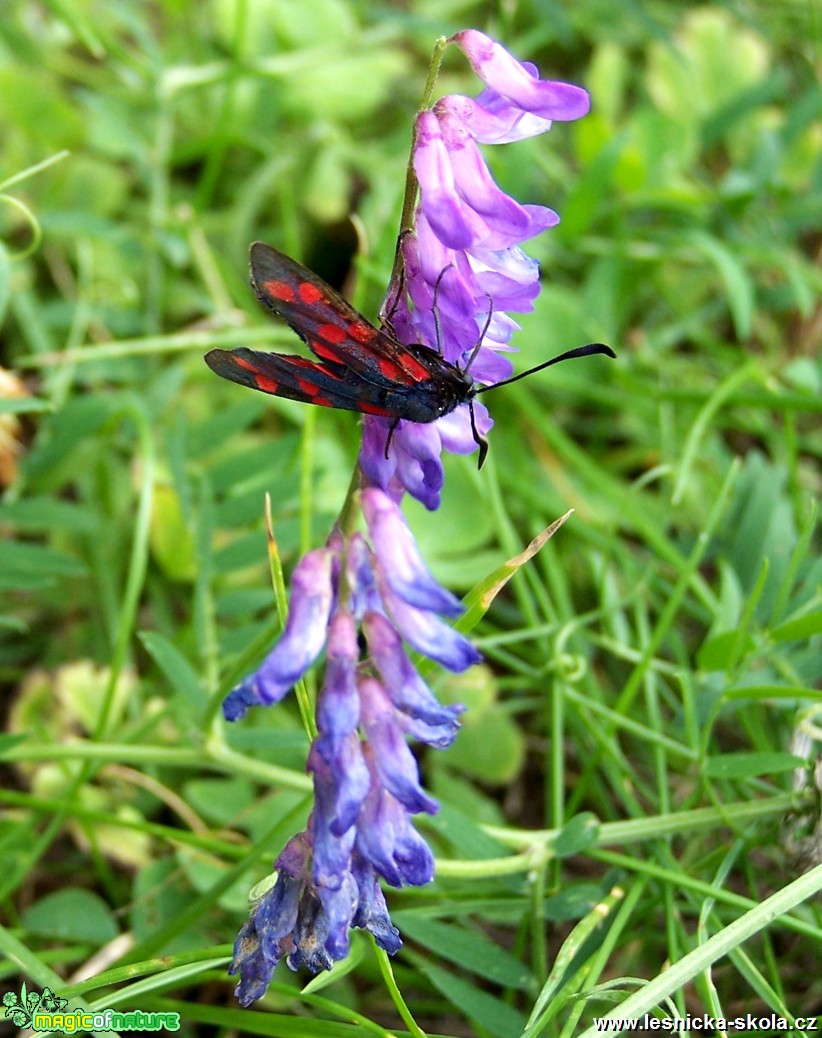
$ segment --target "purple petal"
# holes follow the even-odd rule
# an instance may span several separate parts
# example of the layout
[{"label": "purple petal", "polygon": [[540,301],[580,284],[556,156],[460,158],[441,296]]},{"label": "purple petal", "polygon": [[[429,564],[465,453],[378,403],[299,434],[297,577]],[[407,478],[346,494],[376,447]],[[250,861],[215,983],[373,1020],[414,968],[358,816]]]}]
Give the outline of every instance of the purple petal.
[{"label": "purple petal", "polygon": [[[463,406],[436,421],[443,448],[451,453],[462,454],[472,454],[478,447],[471,424],[469,407]],[[481,436],[486,436],[493,427],[494,423],[483,404],[474,400],[473,405],[476,426]],[[486,351],[481,350],[476,363],[472,369],[474,371],[480,359]]]},{"label": "purple petal", "polygon": [[431,313],[436,289],[437,309],[440,315],[461,321],[470,320],[476,312],[475,297],[476,292],[472,270],[464,254],[446,247],[434,233],[422,210],[417,215],[416,235],[407,235],[403,242],[403,252],[408,290],[414,305],[414,324],[417,329],[425,328],[420,318],[430,320],[430,328],[422,335],[422,341],[434,348],[444,347],[441,352],[449,360],[455,359],[445,344],[438,343]]},{"label": "purple petal", "polygon": [[481,661],[482,657],[469,640],[443,622],[433,612],[417,609],[410,606],[392,592],[389,586],[382,583],[381,587],[382,595],[388,611],[400,633],[415,649],[454,672],[460,672]]},{"label": "purple petal", "polygon": [[269,705],[282,699],[318,657],[324,645],[327,626],[333,600],[332,574],[333,552],[324,548],[309,552],[296,566],[292,576],[289,615],[283,632],[278,642],[256,672],[229,694],[224,708],[227,719],[234,720],[242,716],[249,705],[258,704]]},{"label": "purple petal", "polygon": [[390,452],[388,458],[385,457],[388,432],[391,424],[389,420],[366,416],[363,420],[363,433],[359,461],[368,484],[387,490],[396,469],[396,459]]},{"label": "purple petal", "polygon": [[239,1003],[245,1007],[264,995],[279,959],[293,948],[291,936],[297,922],[301,894],[305,884],[308,849],[305,834],[300,834],[289,841],[275,864],[279,874],[275,883],[254,907],[249,918],[240,931],[235,943],[233,959],[228,971],[230,975],[240,974],[240,981],[235,990]]},{"label": "purple petal", "polygon": [[336,831],[338,793],[332,772],[314,745],[309,756],[307,768],[314,776],[315,805],[310,822],[314,851],[312,866],[312,875],[315,885],[336,888],[342,883],[344,874],[349,868],[351,851],[357,828],[350,826],[343,832]]},{"label": "purple petal", "polygon": [[477,284],[493,299],[495,309],[502,311],[510,310],[520,313],[529,312],[534,309],[534,301],[540,291],[540,285],[538,281],[525,284],[494,271],[485,271],[477,273]]},{"label": "purple petal", "polygon": [[264,705],[258,694],[255,681],[255,675],[251,675],[235,687],[223,700],[222,709],[225,720],[232,722],[242,719],[250,707]]},{"label": "purple petal", "polygon": [[523,242],[541,233],[546,229],[556,225],[560,219],[554,211],[546,207],[534,205],[524,205],[520,207],[527,216],[527,224],[523,227],[520,223],[514,224],[501,220],[484,222],[481,233],[477,232],[472,249],[502,250],[517,246]]},{"label": "purple petal", "polygon": [[466,248],[473,239],[473,232],[465,218],[464,207],[456,189],[449,155],[436,116],[429,111],[420,113],[417,118],[412,159],[415,173],[419,182],[423,209],[441,241],[451,248],[460,249]]},{"label": "purple petal", "polygon": [[359,894],[356,882],[350,871],[346,871],[339,886],[332,888],[317,886],[317,893],[325,914],[327,933],[324,947],[333,961],[340,961],[348,954],[350,947],[349,931],[352,926],[359,898]]},{"label": "purple petal", "polygon": [[411,663],[403,648],[401,638],[385,616],[377,613],[369,613],[364,617],[363,626],[369,651],[392,702],[397,709],[406,715],[433,725],[448,725],[452,731],[451,739],[458,728],[457,716],[465,710],[461,705],[444,706],[439,703]]},{"label": "purple petal", "polygon": [[450,114],[439,120],[448,149],[457,190],[465,202],[489,224],[494,227],[499,223],[507,227],[521,226],[523,230],[528,226],[528,217],[520,205],[500,189],[491,176],[479,149],[462,124]]},{"label": "purple petal", "polygon": [[353,614],[359,621],[368,610],[381,608],[381,601],[376,583],[373,554],[361,533],[355,532],[350,538],[346,555],[346,574],[350,596],[349,603]]},{"label": "purple petal", "polygon": [[429,510],[437,510],[440,502],[440,492],[444,482],[444,475],[441,459],[441,443],[435,422],[424,425],[402,421],[393,435],[396,452],[396,478],[403,487]]},{"label": "purple petal", "polygon": [[326,807],[327,815],[324,819],[331,834],[336,837],[345,834],[357,821],[364,799],[368,792],[370,781],[369,773],[364,759],[361,740],[355,732],[335,742],[321,736],[316,739],[310,752],[307,768],[311,773],[319,769],[318,757],[322,759],[330,774],[329,787],[326,794]]},{"label": "purple petal", "polygon": [[[489,385],[493,385],[510,377],[513,373],[513,365],[507,358],[496,353],[492,347],[484,347],[478,355],[471,369],[475,381]],[[446,443],[445,434],[442,433],[444,449],[454,452],[454,448]],[[468,444],[467,449],[458,453],[468,453],[477,446]],[[479,405],[475,402],[474,407],[476,416]],[[489,419],[492,427],[494,423]]]},{"label": "purple petal", "polygon": [[425,841],[417,834],[410,822],[407,810],[388,791],[375,788],[366,802],[362,823],[359,829],[357,841],[357,850],[392,886],[400,887],[407,883],[414,885],[422,885],[430,881],[434,874],[433,856]]},{"label": "purple petal", "polygon": [[366,930],[372,934],[378,945],[392,956],[403,946],[398,931],[391,923],[385,900],[380,887],[378,878],[371,865],[359,854],[355,853],[352,859],[352,873],[356,880],[359,894],[357,910],[351,925]]},{"label": "purple petal", "polygon": [[461,615],[463,608],[458,599],[435,581],[423,562],[413,537],[398,506],[378,488],[366,488],[362,495],[362,507],[375,553],[379,570],[394,592],[411,605],[451,616]]},{"label": "purple petal", "polygon": [[513,247],[496,251],[473,248],[468,258],[475,278],[486,272],[495,272],[524,286],[534,284],[539,285],[540,266],[538,262],[519,248]]},{"label": "purple petal", "polygon": [[300,910],[294,932],[294,942],[296,946],[286,959],[289,968],[295,971],[303,964],[312,974],[331,969],[333,960],[326,947],[329,935],[328,918],[315,891],[305,892],[301,901]]},{"label": "purple petal", "polygon": [[373,765],[381,785],[391,793],[410,811],[416,813],[423,811],[434,815],[438,809],[438,803],[421,788],[417,763],[396,721],[394,708],[382,684],[373,677],[360,677],[359,685],[363,715],[363,725],[370,749]]},{"label": "purple petal", "polygon": [[328,630],[327,658],[323,688],[317,706],[318,731],[333,742],[355,731],[359,723],[359,700],[356,687],[355,670],[359,653],[356,629],[352,615],[346,610],[340,610],[332,617]]},{"label": "purple petal", "polygon": [[447,113],[459,118],[473,138],[480,144],[504,144],[539,135],[550,130],[551,121],[531,114],[512,104],[489,88],[475,99],[459,95],[449,95],[436,102],[434,110],[438,116]]},{"label": "purple petal", "polygon": [[565,83],[540,80],[532,66],[527,68],[495,40],[476,30],[465,30],[450,38],[463,50],[476,74],[492,89],[527,112],[544,119],[555,120],[572,120],[584,116],[590,109],[590,97],[581,87]]}]

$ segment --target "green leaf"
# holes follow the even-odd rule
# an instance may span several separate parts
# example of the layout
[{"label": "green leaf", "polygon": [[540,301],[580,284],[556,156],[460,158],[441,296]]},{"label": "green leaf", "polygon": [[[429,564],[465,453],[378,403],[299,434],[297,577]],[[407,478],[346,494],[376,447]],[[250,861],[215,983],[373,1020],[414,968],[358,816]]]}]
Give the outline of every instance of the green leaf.
[{"label": "green leaf", "polygon": [[761,752],[757,753],[732,753],[719,756],[706,758],[703,768],[703,775],[713,779],[748,778],[754,776],[776,774],[806,766],[806,761],[791,754],[776,752]]},{"label": "green leaf", "polygon": [[783,642],[809,638],[822,632],[822,610],[817,610],[783,623],[773,629],[770,633],[771,638],[777,642]]},{"label": "green leaf", "polygon": [[601,887],[592,883],[581,883],[567,887],[558,893],[545,899],[543,910],[546,919],[557,922],[563,922],[582,918],[588,914],[603,897],[603,891]]},{"label": "green leaf", "polygon": [[0,522],[12,523],[16,528],[32,532],[57,532],[86,533],[93,532],[98,526],[98,519],[92,511],[75,503],[45,496],[32,496],[25,499],[4,503],[0,507]]},{"label": "green leaf", "polygon": [[210,778],[197,779],[186,782],[184,791],[187,802],[206,819],[221,826],[227,826],[233,823],[239,814],[243,812],[254,803],[254,792],[250,780],[243,777],[231,777],[227,778]]},{"label": "green leaf", "polygon": [[475,985],[469,984],[457,976],[442,969],[419,962],[420,969],[437,989],[454,1005],[477,1023],[483,1033],[495,1036],[495,1038],[517,1038],[522,1034],[526,1022],[524,1016],[501,1000],[480,989]]},{"label": "green leaf", "polygon": [[99,946],[113,939],[119,931],[112,912],[101,898],[88,890],[68,888],[43,897],[23,913],[23,922],[31,933],[63,942],[83,942]]},{"label": "green leaf", "polygon": [[507,951],[479,931],[426,918],[412,911],[393,913],[394,921],[404,935],[429,949],[439,956],[491,982],[506,987],[522,990],[529,986],[533,978],[526,966]]},{"label": "green leaf", "polygon": [[150,528],[150,541],[153,557],[171,580],[192,582],[197,572],[196,543],[192,529],[175,488],[162,484],[155,487]]},{"label": "green leaf", "polygon": [[559,858],[567,857],[583,852],[595,844],[599,831],[600,822],[596,816],[589,812],[584,812],[573,817],[561,830],[553,844],[553,849]]},{"label": "green leaf", "polygon": [[[745,632],[740,636],[740,631],[726,631],[706,640],[699,649],[697,655],[697,663],[700,669],[708,671],[718,671],[726,669],[732,659],[738,662],[756,649],[756,643],[751,635]],[[736,646],[741,637],[742,643],[740,650]]]},{"label": "green leaf", "polygon": [[505,709],[499,706],[493,706],[478,713],[465,715],[459,737],[449,750],[449,764],[456,769],[492,784],[509,784],[522,768],[525,754],[525,743],[524,734]]},{"label": "green leaf", "polygon": [[138,634],[146,649],[155,661],[176,692],[180,693],[195,705],[204,705],[207,698],[197,673],[180,651],[167,639],[156,632],[143,631]]},{"label": "green leaf", "polygon": [[476,860],[503,856],[509,852],[504,845],[489,835],[472,819],[451,805],[443,804],[438,814],[427,819],[426,824],[436,831],[440,837],[447,841],[461,859]]},{"label": "green leaf", "polygon": [[0,241],[0,326],[3,323],[11,292],[11,265],[8,253],[3,243]]},{"label": "green leaf", "polygon": [[737,338],[743,342],[750,337],[754,307],[754,291],[753,284],[746,270],[735,254],[716,238],[700,230],[693,229],[687,234],[686,241],[693,247],[704,254],[716,267],[724,286]]},{"label": "green leaf", "polygon": [[567,520],[574,510],[569,510],[545,529],[529,543],[525,550],[502,564],[471,590],[464,600],[465,612],[455,626],[463,632],[470,631],[486,613],[494,599],[502,590],[511,578],[538,553],[547,542]]},{"label": "green leaf", "polygon": [[28,577],[41,578],[68,577],[77,577],[85,574],[86,568],[82,563],[61,551],[43,545],[5,540],[0,540],[0,572],[5,580],[11,581],[17,578],[22,580]]}]

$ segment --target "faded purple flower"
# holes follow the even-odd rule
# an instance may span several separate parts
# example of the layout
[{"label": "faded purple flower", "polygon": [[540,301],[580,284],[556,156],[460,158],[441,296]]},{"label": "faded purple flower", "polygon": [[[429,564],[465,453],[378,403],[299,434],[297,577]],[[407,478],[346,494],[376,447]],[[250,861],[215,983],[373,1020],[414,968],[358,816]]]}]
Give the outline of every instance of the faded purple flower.
[{"label": "faded purple flower", "polygon": [[398,505],[383,490],[368,486],[361,495],[368,535],[333,532],[325,548],[309,553],[296,567],[292,580],[290,613],[282,637],[258,670],[229,694],[223,708],[229,721],[242,716],[250,705],[268,705],[280,699],[326,648],[325,675],[316,710],[318,733],[309,753],[308,770],[313,775],[315,802],[307,831],[294,838],[274,865],[280,871],[272,888],[253,910],[236,943],[231,972],[241,974],[236,994],[244,1006],[263,995],[278,960],[284,955],[290,968],[326,969],[348,953],[350,928],[364,927],[392,954],[401,946],[376,885],[378,875],[393,885],[428,882],[433,874],[433,856],[411,823],[411,814],[437,812],[438,804],[422,788],[417,763],[406,740],[410,737],[435,747],[448,746],[456,734],[461,705],[442,707],[418,675],[403,648],[403,638],[452,669],[460,671],[481,658],[471,643],[439,618],[461,613],[460,602],[434,580],[423,562]]}]

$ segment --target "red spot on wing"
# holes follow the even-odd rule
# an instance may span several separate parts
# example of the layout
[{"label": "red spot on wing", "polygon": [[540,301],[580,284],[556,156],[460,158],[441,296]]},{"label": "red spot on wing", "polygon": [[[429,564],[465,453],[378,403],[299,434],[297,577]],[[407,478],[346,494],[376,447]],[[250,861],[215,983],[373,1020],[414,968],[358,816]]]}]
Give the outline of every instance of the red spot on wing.
[{"label": "red spot on wing", "polygon": [[345,341],[347,337],[345,330],[335,325],[326,323],[320,325],[317,330],[318,335],[328,342],[335,344],[339,344]]},{"label": "red spot on wing", "polygon": [[297,291],[302,302],[311,305],[315,304],[324,299],[323,292],[319,287],[308,281],[304,281],[299,283]]},{"label": "red spot on wing", "polygon": [[348,326],[348,333],[357,343],[366,344],[372,342],[376,334],[376,330],[371,326],[364,322],[351,322]]},{"label": "red spot on wing", "polygon": [[272,297],[285,302],[291,302],[295,300],[295,293],[293,287],[286,282],[275,280],[268,280],[263,283],[264,290]]},{"label": "red spot on wing", "polygon": [[378,364],[380,372],[386,380],[407,385],[410,381],[415,383],[428,381],[432,378],[430,371],[419,361],[409,353],[404,353],[400,361],[383,356],[378,359]]},{"label": "red spot on wing", "polygon": [[267,393],[277,395],[279,388],[279,382],[271,378],[260,373],[253,362],[241,356],[233,355],[232,360],[237,366],[250,372],[253,376],[255,384],[259,390]]},{"label": "red spot on wing", "polygon": [[406,354],[402,365],[403,371],[415,381],[427,381],[431,379],[431,374],[428,368],[411,354]]},{"label": "red spot on wing", "polygon": [[308,379],[297,377],[297,384],[300,390],[308,397],[318,397],[320,394],[320,388]]},{"label": "red spot on wing", "polygon": [[358,405],[358,410],[363,413],[384,417],[394,417],[394,414],[390,411],[378,405],[360,401]]}]

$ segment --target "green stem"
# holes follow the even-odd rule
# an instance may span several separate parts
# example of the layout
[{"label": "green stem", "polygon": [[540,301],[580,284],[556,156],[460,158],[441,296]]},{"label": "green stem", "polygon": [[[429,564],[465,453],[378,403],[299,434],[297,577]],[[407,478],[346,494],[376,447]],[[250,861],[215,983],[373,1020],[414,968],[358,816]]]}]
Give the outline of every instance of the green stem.
[{"label": "green stem", "polygon": [[[400,226],[391,278],[391,285],[399,284],[402,268],[402,255],[401,246],[405,234],[413,230],[415,209],[418,190],[418,183],[413,166],[413,158],[409,157],[406,172],[406,181],[400,222]],[[436,40],[429,65],[428,73],[424,87],[419,112],[423,112],[430,107],[441,64],[443,52],[448,43],[447,38],[441,36]],[[415,137],[412,137],[411,157],[413,155]]]}]

